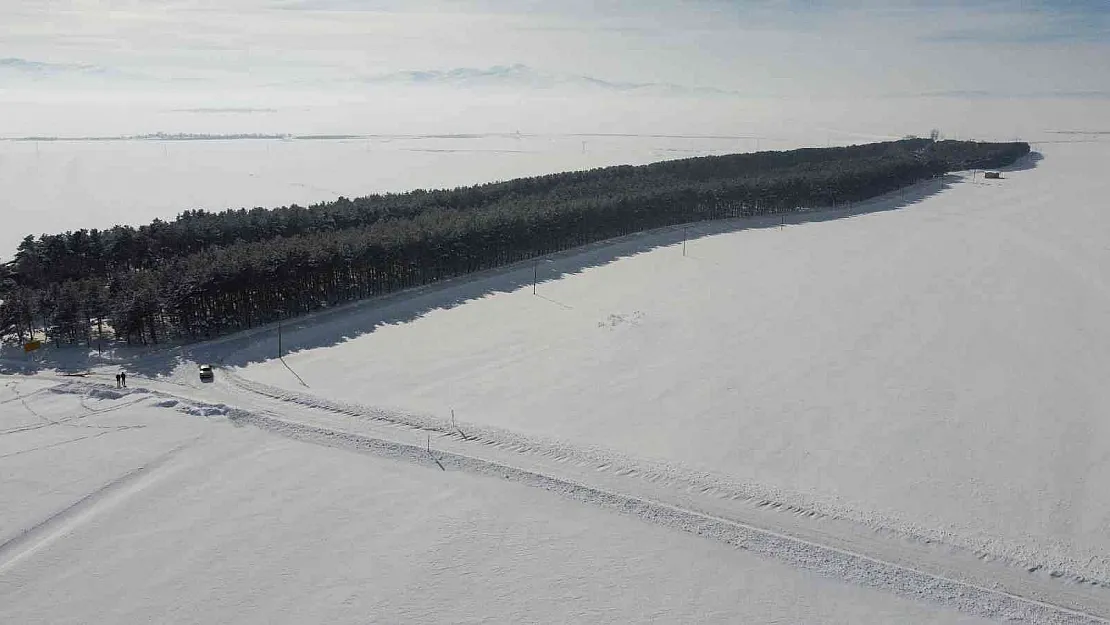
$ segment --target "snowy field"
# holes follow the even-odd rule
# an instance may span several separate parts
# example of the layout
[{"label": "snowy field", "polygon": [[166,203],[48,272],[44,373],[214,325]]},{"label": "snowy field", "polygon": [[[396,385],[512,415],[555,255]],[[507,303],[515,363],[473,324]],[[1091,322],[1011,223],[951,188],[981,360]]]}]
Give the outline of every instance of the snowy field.
[{"label": "snowy field", "polygon": [[[783,228],[742,222],[694,226],[683,258],[680,230],[637,237],[539,262],[540,285],[532,295],[532,265],[312,323],[299,333],[286,330],[287,366],[272,360],[245,367],[244,377],[309,395],[392,409],[417,422],[447,421],[453,409],[461,428],[525,438],[710,476],[738,492],[924,541],[948,544],[990,560],[1088,585],[1110,581],[1110,498],[1101,487],[1110,477],[1105,417],[1110,402],[1105,384],[1110,252],[1101,234],[1107,221],[1100,202],[1110,186],[1098,170],[1110,155],[1106,142],[1044,144],[1043,160],[1029,159],[995,182],[965,174],[858,207],[855,214],[793,219]],[[264,359],[273,349],[272,336],[254,350],[228,356],[235,362]]]},{"label": "snowy field", "polygon": [[[992,182],[968,171],[857,206],[850,213],[794,215],[784,224],[754,220],[700,224],[639,235],[298,320],[284,328],[285,360],[278,361],[273,326],[195,346],[108,350],[103,358],[47,347],[39,368],[9,350],[0,357],[0,488],[7,505],[0,513],[0,620],[7,622],[399,622],[977,622],[976,618],[1041,623],[1089,623],[1110,620],[1110,466],[1104,385],[1109,256],[1100,201],[1110,185],[1099,171],[1110,155],[1101,116],[1081,114],[1055,109],[1053,124],[1030,116],[949,116],[951,134],[1004,140],[1012,127],[1039,152]],[[789,114],[713,136],[630,130],[625,137],[596,132],[399,136],[324,141],[0,142],[6,226],[0,233],[13,246],[24,233],[171,217],[184,208],[303,203],[374,191],[459,184],[565,169],[712,153],[856,142],[911,133],[913,108],[868,119],[833,113],[791,131]],[[120,366],[130,370],[133,391],[115,392],[109,378]],[[218,363],[214,385],[196,380],[197,362]],[[35,370],[92,371],[80,379]]]},{"label": "snowy field", "polygon": [[[562,171],[717,154],[861,143],[902,138],[906,133],[927,136],[933,126],[951,138],[1042,141],[1083,139],[1089,135],[1065,135],[1058,132],[1106,130],[1110,123],[1101,101],[995,100],[987,104],[955,98],[864,100],[596,100],[488,99],[460,102],[455,96],[449,111],[414,102],[402,119],[392,110],[370,108],[373,104],[290,107],[247,113],[189,113],[134,105],[123,120],[115,109],[88,106],[78,118],[59,106],[22,107],[0,101],[0,216],[0,260],[9,259],[24,236],[172,219],[185,210],[302,205],[376,193],[459,186]],[[350,139],[128,140],[17,140],[35,137],[88,138],[123,137],[157,133],[297,135],[357,135]]]},{"label": "snowy field", "polygon": [[[516,2],[501,0],[178,0],[121,2],[0,2],[0,262],[8,262],[25,236],[173,219],[183,211],[305,205],[374,193],[460,186],[570,170],[716,154],[857,144],[912,136],[1030,143],[1035,153],[994,180],[962,171],[845,210],[692,225],[644,233],[192,345],[45,347],[29,357],[14,343],[0,347],[0,623],[967,623],[1110,624],[1110,350],[1109,162],[1110,158],[1110,15],[1105,2]],[[198,380],[199,363],[214,365],[214,380]],[[114,388],[119,370],[127,370],[130,389]]]},{"label": "snowy field", "polygon": [[985,622],[941,608],[826,578],[700,538],[516,484],[292,440],[229,422],[220,409],[207,409],[140,389],[117,391],[87,383],[40,378],[8,378],[0,389],[0,497],[6,502],[0,524],[0,620],[7,623],[534,622],[867,622],[966,623]]},{"label": "snowy field", "polygon": [[[142,225],[156,218],[172,219],[185,209],[223,210],[227,208],[275,207],[296,204],[306,206],[344,196],[351,198],[373,193],[456,186],[614,164],[639,164],[690,156],[754,151],[758,140],[738,136],[714,138],[579,136],[560,135],[522,136],[503,134],[453,137],[435,136],[376,136],[353,139],[124,140],[118,141],[0,141],[0,188],[7,190],[0,204],[6,223],[0,235],[0,258],[8,259],[24,236],[83,228],[103,228],[118,224]],[[759,141],[760,148],[776,143]]]}]

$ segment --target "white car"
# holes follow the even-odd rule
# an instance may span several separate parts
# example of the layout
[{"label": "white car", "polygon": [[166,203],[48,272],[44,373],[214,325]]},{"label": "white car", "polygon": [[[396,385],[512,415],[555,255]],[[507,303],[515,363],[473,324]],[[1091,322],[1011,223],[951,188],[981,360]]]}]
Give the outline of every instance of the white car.
[{"label": "white car", "polygon": [[202,381],[210,380],[214,380],[214,373],[211,365],[204,364],[199,366],[199,376]]}]

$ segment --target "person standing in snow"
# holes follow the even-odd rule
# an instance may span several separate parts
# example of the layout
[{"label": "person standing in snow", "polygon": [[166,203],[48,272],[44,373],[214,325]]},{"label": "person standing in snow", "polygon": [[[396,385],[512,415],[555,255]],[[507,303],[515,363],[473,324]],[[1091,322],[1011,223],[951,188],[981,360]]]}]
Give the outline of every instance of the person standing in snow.
[{"label": "person standing in snow", "polygon": [[119,377],[122,385],[122,387],[126,388],[126,374],[125,372],[121,372]]},{"label": "person standing in snow", "polygon": [[116,381],[117,385],[117,389],[121,387],[121,374],[117,373],[115,376]]}]

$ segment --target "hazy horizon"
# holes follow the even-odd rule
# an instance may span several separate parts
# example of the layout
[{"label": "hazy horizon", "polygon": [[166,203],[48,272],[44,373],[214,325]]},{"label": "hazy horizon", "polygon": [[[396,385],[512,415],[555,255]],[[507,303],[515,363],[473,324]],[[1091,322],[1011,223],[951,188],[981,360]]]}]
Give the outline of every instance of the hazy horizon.
[{"label": "hazy horizon", "polygon": [[[1110,132],[1110,10],[1101,2],[828,2],[808,0],[618,4],[585,2],[279,0],[90,2],[74,0],[43,5],[5,4],[0,9],[0,184],[7,192],[0,205],[7,226],[0,237],[0,259],[26,234],[172,218],[184,210],[303,204],[376,192],[455,186],[565,170],[718,153],[857,143],[939,132],[949,138],[1043,142],[1076,139],[1060,132]],[[355,146],[335,142],[292,148],[283,143],[130,146],[117,143],[33,145],[9,140],[28,137],[115,137],[156,133],[304,135],[323,134],[401,136],[422,144],[372,139]],[[624,137],[620,140],[575,138],[578,134]]]},{"label": "hazy horizon", "polygon": [[[1110,294],[1106,164],[1110,154],[1110,0],[14,0],[0,4],[0,499],[0,622],[299,622],[1110,623],[1110,385]],[[584,175],[511,186],[507,193],[450,192],[368,217],[341,210],[288,219],[279,214],[88,238],[75,231],[172,220],[183,212],[304,206],[384,192],[450,188],[559,172],[703,156],[860,144],[933,134],[948,139],[1029,143],[1025,146],[882,146],[844,151],[834,163],[780,154],[652,167],[649,176]]]},{"label": "hazy horizon", "polygon": [[5,5],[0,12],[7,33],[0,43],[0,137],[46,134],[138,134],[149,132],[220,132],[238,125],[246,131],[414,133],[459,132],[592,132],[603,124],[636,133],[640,116],[675,133],[733,132],[722,109],[739,108],[741,118],[786,102],[795,107],[812,102],[866,101],[882,109],[938,99],[989,108],[1007,100],[1050,100],[1104,106],[1110,95],[1110,9],[1102,2],[827,2],[816,0],[663,3],[511,2],[504,0],[420,0],[413,2],[357,0],[234,0],[216,5],[201,1],[101,3],[75,0],[43,6]]}]

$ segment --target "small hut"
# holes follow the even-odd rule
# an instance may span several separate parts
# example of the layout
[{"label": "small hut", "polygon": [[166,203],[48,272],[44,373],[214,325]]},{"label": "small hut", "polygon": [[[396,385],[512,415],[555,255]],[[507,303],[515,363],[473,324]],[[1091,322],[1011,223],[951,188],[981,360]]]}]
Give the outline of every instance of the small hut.
[{"label": "small hut", "polygon": [[1002,177],[1000,172],[994,171],[988,171],[983,174],[986,179],[1001,179]]}]

